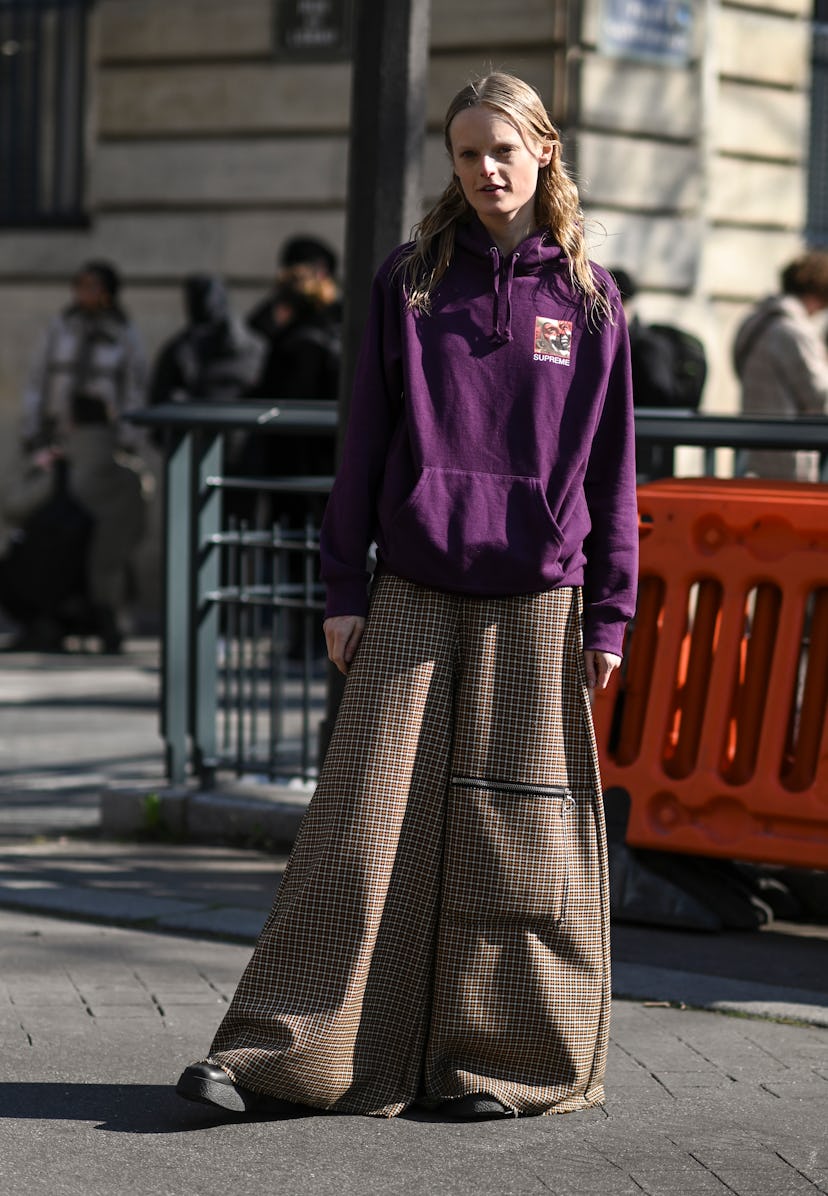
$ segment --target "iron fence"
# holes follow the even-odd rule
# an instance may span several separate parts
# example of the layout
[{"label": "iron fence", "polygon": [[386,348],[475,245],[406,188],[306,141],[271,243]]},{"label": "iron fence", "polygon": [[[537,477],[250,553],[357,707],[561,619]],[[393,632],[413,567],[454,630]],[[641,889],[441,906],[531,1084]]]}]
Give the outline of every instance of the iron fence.
[{"label": "iron fence", "polygon": [[[135,421],[163,432],[164,472],[164,618],[162,652],[161,732],[165,742],[168,780],[182,784],[192,773],[202,788],[212,788],[219,771],[263,778],[313,780],[317,767],[316,737],[325,709],[328,671],[321,632],[323,597],[318,577],[318,511],[332,485],[332,477],[251,478],[224,472],[227,439],[240,433],[287,436],[336,434],[336,403],[247,401],[236,404],[168,404],[135,415]],[[299,528],[279,516],[280,498],[299,495],[308,508]],[[245,514],[238,515],[239,497],[250,496]]]},{"label": "iron fence", "polygon": [[[330,477],[248,478],[224,472],[225,440],[241,431],[283,436],[336,434],[337,413],[335,403],[245,401],[237,404],[169,404],[134,416],[135,421],[164,431],[164,611],[161,718],[169,781],[180,784],[193,775],[202,788],[213,788],[218,773],[313,781],[339,689],[336,678],[325,661],[321,625],[324,598],[318,578],[318,515],[334,479]],[[661,451],[665,473],[670,473],[675,449],[693,445],[703,451],[703,473],[714,474],[717,448],[734,449],[737,469],[745,449],[808,449],[819,453],[822,481],[828,481],[828,419],[782,420],[700,415],[688,412],[646,410],[636,414],[638,444]],[[308,509],[300,527],[279,518],[280,497],[302,495]],[[241,494],[255,499],[244,516],[231,513]]]}]

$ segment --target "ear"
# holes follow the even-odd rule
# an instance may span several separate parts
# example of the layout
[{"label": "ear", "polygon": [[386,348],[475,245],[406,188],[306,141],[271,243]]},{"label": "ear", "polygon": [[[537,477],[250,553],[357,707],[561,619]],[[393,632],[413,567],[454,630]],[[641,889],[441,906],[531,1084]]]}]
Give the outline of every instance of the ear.
[{"label": "ear", "polygon": [[539,147],[538,160],[539,167],[544,167],[551,161],[555,151],[555,143],[541,143]]}]

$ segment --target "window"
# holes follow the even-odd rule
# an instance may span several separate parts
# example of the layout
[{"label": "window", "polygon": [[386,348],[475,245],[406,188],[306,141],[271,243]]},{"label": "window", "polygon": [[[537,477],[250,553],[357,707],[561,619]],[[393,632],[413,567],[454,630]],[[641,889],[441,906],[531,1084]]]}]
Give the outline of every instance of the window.
[{"label": "window", "polygon": [[0,0],[0,227],[83,224],[83,178],[87,13],[87,0]]},{"label": "window", "polygon": [[808,221],[807,237],[810,247],[828,247],[828,0],[815,0],[814,9],[809,167],[808,176]]}]

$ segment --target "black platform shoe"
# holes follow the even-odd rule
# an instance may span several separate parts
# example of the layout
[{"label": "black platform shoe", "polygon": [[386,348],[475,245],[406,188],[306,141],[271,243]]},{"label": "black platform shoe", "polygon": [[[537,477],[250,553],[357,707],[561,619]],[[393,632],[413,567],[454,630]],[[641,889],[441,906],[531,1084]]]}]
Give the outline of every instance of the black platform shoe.
[{"label": "black platform shoe", "polygon": [[517,1112],[511,1109],[495,1098],[486,1093],[474,1093],[462,1098],[446,1102],[444,1109],[450,1116],[465,1120],[479,1120],[517,1117]]},{"label": "black platform shoe", "polygon": [[222,1068],[206,1062],[189,1065],[181,1075],[176,1086],[176,1093],[186,1099],[218,1107],[225,1110],[241,1113],[258,1111],[265,1098],[234,1083]]}]

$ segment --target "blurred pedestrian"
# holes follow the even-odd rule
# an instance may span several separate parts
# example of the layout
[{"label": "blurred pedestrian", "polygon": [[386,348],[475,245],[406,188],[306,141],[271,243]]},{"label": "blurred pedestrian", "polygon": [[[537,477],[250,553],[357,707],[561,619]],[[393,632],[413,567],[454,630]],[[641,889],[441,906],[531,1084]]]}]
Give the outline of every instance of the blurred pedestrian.
[{"label": "blurred pedestrian", "polygon": [[[828,354],[816,317],[828,308],[828,251],[814,250],[804,254],[784,267],[780,275],[781,292],[760,301],[738,328],[733,347],[734,366],[741,385],[741,409],[745,415],[798,417],[828,413]],[[752,450],[745,454],[744,465],[747,472],[763,478],[817,480],[817,454],[806,452]]]},{"label": "blurred pedestrian", "polygon": [[337,330],[341,324],[341,302],[336,278],[337,258],[333,249],[317,237],[306,235],[297,235],[287,240],[280,250],[273,289],[248,315],[247,322],[251,329],[269,339],[279,332],[272,317],[278,290],[284,284],[298,288],[313,298],[317,308],[324,311],[328,322]]},{"label": "blurred pedestrian", "polygon": [[94,395],[78,394],[72,398],[70,419],[62,446],[35,450],[20,466],[7,488],[4,505],[6,522],[11,525],[0,562],[0,604],[21,628],[10,646],[15,650],[59,651],[67,635],[97,636],[105,653],[120,652],[133,556],[145,530],[147,496],[144,476],[117,448],[117,431],[103,402]]},{"label": "blurred pedestrian", "polygon": [[[330,292],[325,275],[288,266],[270,297],[267,326],[262,312],[258,327],[268,329],[268,349],[261,375],[250,394],[256,398],[336,401],[341,354],[340,323],[331,315]],[[335,469],[335,437],[329,432],[304,432],[283,436],[254,431],[245,438],[238,457],[233,462],[233,472],[243,476],[275,478],[332,477]],[[263,490],[253,494],[241,491],[229,494],[228,511],[263,528],[278,522],[286,534],[304,535],[307,519],[318,529],[326,505],[324,492],[271,493]],[[305,650],[305,623],[300,611],[286,610],[283,617],[287,656],[301,660]],[[290,552],[283,563],[282,580],[295,596],[303,592],[304,560],[300,553]],[[319,636],[317,647],[321,653],[325,648]]]},{"label": "blurred pedestrian", "polygon": [[[610,272],[617,284],[627,318],[630,344],[633,397],[636,408],[695,411],[699,408],[707,375],[706,355],[702,342],[686,330],[669,324],[645,322],[635,308],[635,298],[638,292],[637,282],[628,271],[619,267],[611,267]],[[640,482],[674,475],[674,452],[672,447],[655,444],[646,444],[637,448],[637,475]]]},{"label": "blurred pedestrian", "polygon": [[107,261],[94,260],[82,265],[72,281],[72,302],[49,323],[35,352],[23,398],[22,435],[23,447],[27,450],[63,442],[70,422],[70,405],[73,394],[82,393],[100,398],[117,429],[120,444],[134,447],[139,441],[138,431],[120,420],[124,414],[142,407],[146,400],[147,366],[142,342],[137,330],[120,304],[121,281],[117,269]]},{"label": "blurred pedestrian", "polygon": [[238,399],[249,392],[259,378],[267,342],[232,314],[225,283],[219,276],[208,274],[193,274],[186,278],[183,289],[186,323],[159,351],[153,370],[149,399],[151,405],[169,402],[192,401],[228,402]]},{"label": "blurred pedestrian", "polygon": [[[322,400],[335,401],[337,394],[341,349],[339,326],[330,318],[325,290],[313,279],[300,280],[285,278],[276,288],[271,297],[269,348],[262,372],[250,396],[273,399]],[[306,434],[283,438],[261,434],[251,436],[245,452],[244,473],[257,475],[292,476],[334,473],[334,442],[331,435]]]},{"label": "blurred pedestrian", "polygon": [[[453,172],[448,188],[419,225],[416,240],[395,251],[378,272],[357,373],[344,456],[323,524],[322,559],[329,600],[324,626],[330,657],[348,678],[322,774],[271,914],[205,1061],[185,1069],[178,1093],[234,1111],[265,1110],[268,1095],[340,1112],[395,1116],[420,1098],[467,1118],[574,1111],[602,1102],[610,1007],[606,840],[588,691],[604,686],[620,659],[623,631],[635,602],[637,525],[628,340],[618,292],[608,275],[587,261],[578,195],[562,164],[560,139],[535,91],[515,77],[496,73],[462,89],[449,106],[444,129]],[[373,539],[381,562],[369,594],[366,558]],[[534,351],[547,323],[557,338],[555,355]]]}]

